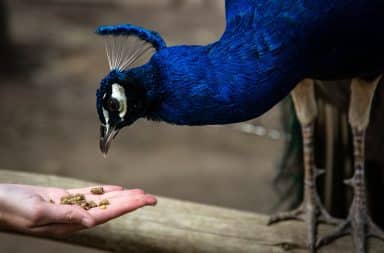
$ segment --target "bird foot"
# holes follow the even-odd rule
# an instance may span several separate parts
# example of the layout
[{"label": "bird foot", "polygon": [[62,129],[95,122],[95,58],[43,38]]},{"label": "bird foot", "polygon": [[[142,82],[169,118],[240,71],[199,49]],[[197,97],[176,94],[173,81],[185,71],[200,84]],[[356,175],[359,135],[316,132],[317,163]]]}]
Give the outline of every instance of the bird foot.
[{"label": "bird foot", "polygon": [[355,247],[355,253],[366,253],[366,239],[370,237],[375,237],[379,239],[384,241],[384,233],[371,219],[364,208],[357,208],[354,204],[351,208],[348,218],[342,223],[333,231],[327,235],[319,239],[316,244],[316,248],[326,245],[340,237],[350,234],[352,235]]},{"label": "bird foot", "polygon": [[271,225],[281,221],[290,220],[299,220],[304,221],[307,225],[308,230],[307,231],[307,245],[310,251],[311,252],[315,252],[316,246],[316,236],[317,232],[316,227],[318,223],[334,224],[338,224],[341,222],[338,219],[331,217],[319,200],[319,198],[314,196],[315,197],[308,200],[304,200],[302,204],[296,209],[292,211],[287,212],[279,213],[270,217],[267,225]]}]

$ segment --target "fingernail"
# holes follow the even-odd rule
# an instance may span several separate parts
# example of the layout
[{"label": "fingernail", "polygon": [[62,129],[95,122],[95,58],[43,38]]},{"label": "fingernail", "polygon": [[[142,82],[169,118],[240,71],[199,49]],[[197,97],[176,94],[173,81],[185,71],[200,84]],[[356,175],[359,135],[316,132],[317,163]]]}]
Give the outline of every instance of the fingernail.
[{"label": "fingernail", "polygon": [[155,206],[157,204],[157,200],[156,197],[155,197],[151,195],[146,195],[146,201],[148,205]]},{"label": "fingernail", "polygon": [[89,228],[94,226],[94,223],[93,219],[86,217],[82,219],[82,223],[84,226]]}]

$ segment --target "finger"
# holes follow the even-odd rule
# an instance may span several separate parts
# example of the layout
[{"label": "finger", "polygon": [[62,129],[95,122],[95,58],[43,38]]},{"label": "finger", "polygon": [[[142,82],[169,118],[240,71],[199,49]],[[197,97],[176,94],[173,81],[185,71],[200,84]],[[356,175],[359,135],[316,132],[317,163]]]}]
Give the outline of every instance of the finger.
[{"label": "finger", "polygon": [[55,224],[74,224],[81,225],[87,227],[93,227],[96,222],[94,218],[86,211],[79,206],[59,205],[45,203],[40,206],[36,212],[37,219],[35,217],[36,224],[40,226],[44,225]]},{"label": "finger", "polygon": [[81,225],[75,224],[48,224],[50,225],[45,225],[33,228],[26,232],[30,234],[42,236],[51,236],[60,237],[68,235],[77,231],[85,229],[86,227]]},{"label": "finger", "polygon": [[125,214],[133,211],[139,208],[149,205],[156,205],[157,201],[155,197],[146,193],[145,195],[141,195],[133,196],[131,195],[123,196],[109,200],[110,204],[105,208],[107,209],[102,209],[99,207],[89,210],[89,212],[95,219],[97,224],[101,224]]},{"label": "finger", "polygon": [[[91,187],[70,189],[66,190],[71,194],[78,194],[76,193],[83,194],[91,194],[91,189],[97,187],[101,187],[99,186],[93,186]],[[104,192],[108,193],[106,192],[120,191],[124,189],[122,186],[110,185],[102,185]]]},{"label": "finger", "polygon": [[108,192],[104,194],[100,195],[90,194],[85,194],[85,198],[89,201],[93,201],[98,202],[104,199],[106,199],[111,200],[111,199],[124,197],[128,198],[132,198],[140,196],[145,195],[144,191],[140,189],[134,189],[132,190],[128,190],[114,191]]},{"label": "finger", "polygon": [[99,208],[101,207],[95,208],[90,210],[90,214],[95,218],[97,224],[100,224],[112,219],[113,219],[147,205],[155,205],[157,201],[155,197],[151,195],[140,195],[142,196],[130,197],[125,197],[117,198],[110,200],[110,204],[104,209]]}]

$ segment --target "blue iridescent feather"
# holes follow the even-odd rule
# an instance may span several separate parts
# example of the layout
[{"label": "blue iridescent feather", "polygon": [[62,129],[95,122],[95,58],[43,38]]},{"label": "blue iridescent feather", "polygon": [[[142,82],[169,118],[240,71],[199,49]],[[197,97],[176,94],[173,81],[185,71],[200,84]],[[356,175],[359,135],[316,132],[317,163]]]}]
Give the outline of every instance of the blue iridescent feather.
[{"label": "blue iridescent feather", "polygon": [[116,36],[123,35],[127,36],[131,35],[135,35],[143,40],[148,42],[151,43],[156,50],[159,50],[166,47],[166,44],[159,34],[157,32],[151,31],[141,27],[129,24],[122,24],[124,25],[106,26],[100,26],[96,31],[96,33],[102,36],[111,35]]},{"label": "blue iridescent feather", "polygon": [[[220,40],[205,46],[179,46],[165,47],[160,36],[141,28],[129,25],[129,30],[145,39],[154,41],[158,50],[147,64],[140,67],[128,70],[122,76],[131,78],[146,91],[147,96],[151,102],[151,106],[145,113],[145,117],[168,122],[174,124],[189,125],[223,124],[239,122],[254,118],[264,113],[286,96],[300,80],[305,78],[330,79],[337,79],[376,74],[384,72],[384,34],[381,30],[384,10],[384,0],[345,0],[341,1],[331,0],[316,1],[302,0],[226,0],[226,11],[227,27]],[[122,34],[121,26],[99,28],[99,33],[104,34],[115,33]],[[113,78],[107,77],[101,86],[111,84]],[[103,115],[99,113],[101,120]],[[102,99],[99,94],[98,100]]]}]

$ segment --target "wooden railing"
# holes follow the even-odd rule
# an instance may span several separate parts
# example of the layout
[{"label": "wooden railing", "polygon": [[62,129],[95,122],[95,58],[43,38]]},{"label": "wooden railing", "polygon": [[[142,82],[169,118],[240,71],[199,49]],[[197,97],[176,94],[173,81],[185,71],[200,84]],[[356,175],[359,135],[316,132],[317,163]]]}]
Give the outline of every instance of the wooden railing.
[{"label": "wooden railing", "polygon": [[[306,230],[304,224],[300,222],[286,222],[272,226],[266,226],[267,220],[266,216],[258,214],[170,199],[160,197],[156,207],[147,207],[92,229],[76,233],[65,239],[49,238],[73,244],[115,252],[134,253],[233,253],[308,252],[305,246]],[[0,170],[0,183],[17,183],[70,188],[94,185],[94,183],[61,177]],[[321,253],[334,253],[353,252],[353,245],[350,237],[345,237],[317,251]],[[370,240],[370,253],[384,252],[384,244],[375,240]],[[331,228],[327,226],[320,226],[319,235],[323,234]]]}]

